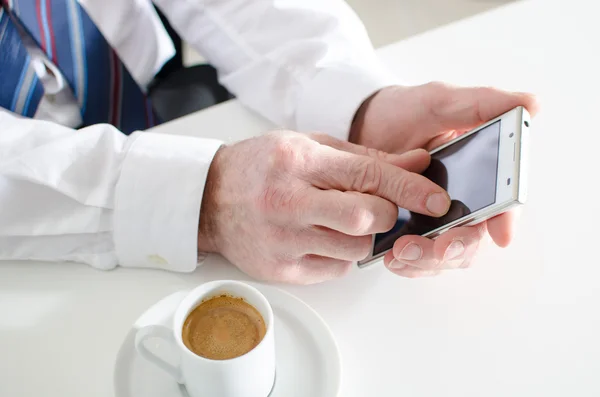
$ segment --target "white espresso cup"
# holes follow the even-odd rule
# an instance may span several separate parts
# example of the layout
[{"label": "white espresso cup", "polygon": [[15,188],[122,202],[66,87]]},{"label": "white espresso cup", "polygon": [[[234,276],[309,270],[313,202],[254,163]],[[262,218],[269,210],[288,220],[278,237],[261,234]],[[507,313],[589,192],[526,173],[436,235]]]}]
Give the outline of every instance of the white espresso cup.
[{"label": "white espresso cup", "polygon": [[[181,301],[174,314],[171,327],[159,324],[146,325],[137,331],[135,339],[135,346],[140,355],[168,373],[178,382],[185,385],[190,397],[267,397],[273,388],[275,379],[275,356],[274,317],[272,309],[266,298],[255,288],[241,282],[233,281],[214,281],[199,286],[193,290]],[[182,329],[185,321],[191,311],[204,301],[222,294],[242,298],[259,311],[265,321],[266,331],[264,338],[255,348],[242,356],[225,360],[213,360],[196,355],[185,346],[182,339]],[[173,365],[146,348],[145,341],[151,338],[158,338],[167,342],[179,357],[179,364]]]}]

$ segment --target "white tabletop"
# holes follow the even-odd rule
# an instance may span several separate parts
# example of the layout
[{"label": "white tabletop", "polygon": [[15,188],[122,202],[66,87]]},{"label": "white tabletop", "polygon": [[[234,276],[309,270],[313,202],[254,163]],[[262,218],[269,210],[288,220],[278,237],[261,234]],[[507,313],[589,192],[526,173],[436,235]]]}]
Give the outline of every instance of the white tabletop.
[{"label": "white tabletop", "polygon": [[[600,219],[597,166],[600,131],[596,118],[600,113],[600,28],[592,1],[530,0],[507,6],[381,49],[380,57],[410,84],[438,80],[467,85],[484,84],[539,93],[544,109],[533,124],[534,144],[530,174],[530,196],[515,243],[506,251],[491,247],[483,250],[474,269],[449,273],[435,279],[409,280],[396,277],[381,267],[354,271],[344,279],[309,287],[284,287],[314,307],[327,321],[336,335],[343,358],[344,375],[342,397],[383,396],[600,396],[600,261],[595,237]],[[178,274],[159,271],[122,269],[106,272],[75,264],[9,263],[0,264],[0,396],[109,396],[113,394],[112,372],[116,352],[134,320],[145,308],[168,293],[217,278],[245,279],[244,275],[215,256],[193,274]],[[159,127],[166,133],[200,134],[233,140],[257,134],[270,125],[232,102]]]}]

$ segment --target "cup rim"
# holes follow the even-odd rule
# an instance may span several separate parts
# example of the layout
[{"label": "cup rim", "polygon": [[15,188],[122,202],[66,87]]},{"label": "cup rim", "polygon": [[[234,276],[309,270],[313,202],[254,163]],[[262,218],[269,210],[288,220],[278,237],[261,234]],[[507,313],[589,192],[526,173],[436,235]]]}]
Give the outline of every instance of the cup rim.
[{"label": "cup rim", "polygon": [[[273,324],[274,316],[272,308],[270,303],[267,299],[258,289],[253,286],[241,281],[231,280],[214,280],[200,285],[191,290],[179,304],[173,316],[172,326],[172,330],[176,344],[187,354],[192,356],[193,358],[209,362],[226,364],[250,355],[257,350],[273,332],[274,325]],[[266,315],[267,329],[263,338],[254,348],[242,355],[232,358],[221,360],[212,359],[201,356],[193,352],[183,343],[182,334],[182,329],[185,319],[183,313],[190,309],[205,297],[203,293],[189,302],[187,301],[200,289],[206,289],[208,292],[216,287],[231,285],[231,284],[239,286],[248,290],[264,303],[267,309],[267,313],[263,313],[259,311],[262,316]]]}]

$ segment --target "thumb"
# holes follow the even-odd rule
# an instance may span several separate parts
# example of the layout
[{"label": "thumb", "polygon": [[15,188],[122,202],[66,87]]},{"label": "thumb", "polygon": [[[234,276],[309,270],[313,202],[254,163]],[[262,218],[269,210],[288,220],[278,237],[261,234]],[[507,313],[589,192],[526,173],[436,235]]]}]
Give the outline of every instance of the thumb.
[{"label": "thumb", "polygon": [[428,115],[433,115],[431,119],[440,131],[455,130],[467,130],[492,119],[518,106],[524,106],[533,117],[539,110],[540,105],[534,94],[519,92],[511,92],[489,87],[458,87],[437,83],[430,83],[421,87],[427,100],[425,102],[429,104]]},{"label": "thumb", "polygon": [[354,154],[366,156],[385,162],[415,173],[422,173],[429,166],[430,160],[430,156],[428,152],[422,149],[417,149],[406,152],[402,154],[393,154],[360,145],[337,139],[325,134],[309,134],[310,138],[321,144],[343,151]]}]

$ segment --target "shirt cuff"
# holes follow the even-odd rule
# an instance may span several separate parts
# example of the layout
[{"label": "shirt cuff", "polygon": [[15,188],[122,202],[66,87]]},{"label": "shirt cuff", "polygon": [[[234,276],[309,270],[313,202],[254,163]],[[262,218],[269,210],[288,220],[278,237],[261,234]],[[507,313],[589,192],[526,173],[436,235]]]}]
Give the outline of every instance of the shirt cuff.
[{"label": "shirt cuff", "polygon": [[326,68],[319,72],[305,87],[298,104],[296,115],[296,128],[302,132],[321,132],[326,133],[338,139],[347,140],[354,116],[363,102],[372,95],[381,89],[398,83],[398,79],[378,63],[370,67],[353,66],[345,64]]},{"label": "shirt cuff", "polygon": [[120,176],[116,186],[114,217],[114,236],[116,253],[120,266],[154,268],[185,272],[193,271],[198,263],[198,232],[200,208],[208,171],[214,155],[223,143],[217,140],[144,132],[137,132],[137,137],[133,141],[123,160]]}]

